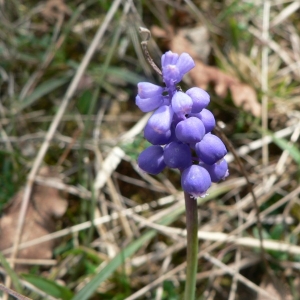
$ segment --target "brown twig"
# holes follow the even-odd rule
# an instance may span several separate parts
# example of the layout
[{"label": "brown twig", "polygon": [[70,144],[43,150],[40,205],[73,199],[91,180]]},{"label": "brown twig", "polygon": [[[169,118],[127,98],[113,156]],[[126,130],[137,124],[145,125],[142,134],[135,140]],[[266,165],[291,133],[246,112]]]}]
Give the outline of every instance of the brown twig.
[{"label": "brown twig", "polygon": [[1,284],[0,285],[0,290],[1,290],[10,295],[15,297],[16,299],[23,300],[33,300],[30,298],[28,298],[8,288]]},{"label": "brown twig", "polygon": [[155,63],[150,55],[150,54],[147,47],[148,46],[148,42],[151,38],[151,33],[148,29],[143,27],[139,27],[139,31],[142,35],[142,33],[146,33],[146,37],[141,43],[142,49],[144,53],[146,59],[152,68],[161,76],[162,76],[162,73],[158,66]]}]

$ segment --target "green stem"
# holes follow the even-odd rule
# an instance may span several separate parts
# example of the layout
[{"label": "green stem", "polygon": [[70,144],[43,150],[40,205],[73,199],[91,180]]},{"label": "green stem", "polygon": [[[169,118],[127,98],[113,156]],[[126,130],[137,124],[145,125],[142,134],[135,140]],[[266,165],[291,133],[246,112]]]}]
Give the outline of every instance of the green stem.
[{"label": "green stem", "polygon": [[191,300],[195,299],[196,277],[198,261],[197,257],[198,251],[198,221],[197,200],[192,198],[191,198],[189,194],[185,192],[186,217],[187,237],[187,265],[186,276],[185,295],[184,300]]}]

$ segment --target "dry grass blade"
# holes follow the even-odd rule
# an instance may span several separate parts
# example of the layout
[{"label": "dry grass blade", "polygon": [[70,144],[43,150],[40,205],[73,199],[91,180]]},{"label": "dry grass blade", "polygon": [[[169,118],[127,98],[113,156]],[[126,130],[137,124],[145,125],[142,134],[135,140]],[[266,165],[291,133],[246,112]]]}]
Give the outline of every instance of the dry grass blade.
[{"label": "dry grass blade", "polygon": [[[11,257],[13,260],[16,257],[21,234],[24,221],[35,177],[37,173],[43,159],[49,147],[50,142],[63,115],[70,101],[76,90],[78,84],[82,76],[96,49],[108,26],[111,19],[112,18],[121,2],[120,0],[115,0],[112,5],[111,8],[104,21],[99,28],[78,69],[64,97],[56,115],[52,122],[50,127],[46,135],[45,140],[41,147],[39,151],[36,159],[28,176],[27,184],[25,188],[24,195],[21,208],[14,242],[13,251]],[[7,286],[10,287],[10,281],[11,280],[7,279]]]},{"label": "dry grass blade", "polygon": [[294,1],[294,2],[285,7],[271,22],[270,27],[274,27],[278,25],[284,21],[286,19],[292,14],[300,8],[300,4],[299,1]]},{"label": "dry grass blade", "polygon": [[[268,82],[268,74],[269,70],[268,65],[269,65],[268,60],[268,54],[269,50],[267,45],[264,45],[262,52],[262,59],[261,82],[261,89],[263,93],[262,100],[262,113],[261,117],[262,121],[262,138],[264,143],[262,149],[262,156],[263,166],[267,169],[269,162],[269,153],[268,144],[265,142],[266,138],[266,133],[268,129],[268,89],[269,91]],[[270,8],[271,4],[269,0],[265,0],[263,8],[263,22],[262,26],[263,30],[262,35],[262,39],[267,40],[269,39],[269,30]],[[265,176],[263,177],[264,183],[267,181],[267,177]]]},{"label": "dry grass blade", "polygon": [[[0,246],[11,237],[15,241],[3,246],[0,272],[2,280],[13,278],[12,289],[32,299],[72,299],[96,298],[179,300],[185,283],[186,221],[179,170],[167,169],[155,176],[143,173],[137,164],[138,156],[149,144],[142,135],[151,113],[143,114],[135,104],[138,81],[164,86],[159,75],[148,66],[140,44],[139,27],[151,28],[152,38],[147,44],[154,63],[160,69],[161,54],[167,51],[186,52],[197,60],[197,67],[179,83],[183,93],[195,85],[206,89],[212,99],[208,107],[223,133],[233,146],[226,157],[231,175],[225,180],[211,186],[208,197],[197,199],[199,216],[198,237],[199,244],[196,297],[214,300],[259,298],[270,299],[299,299],[299,290],[300,187],[298,183],[300,155],[298,148],[300,132],[299,83],[300,36],[298,23],[299,1],[292,0],[240,1],[170,1],[166,0],[142,1],[108,1],[88,0],[81,4],[77,1],[47,0],[40,4],[30,1],[0,1],[0,190],[1,230],[7,219],[11,221],[0,239]],[[27,191],[19,200],[23,207],[10,212],[8,203],[24,185]],[[61,207],[56,200],[60,197],[67,200],[68,206],[64,215],[52,219],[49,213]],[[59,175],[46,177],[39,173],[43,166],[56,168]],[[270,269],[263,268],[260,247],[265,250]],[[35,188],[45,192],[39,198],[46,208],[42,210],[35,196]],[[258,234],[258,217],[261,222],[262,240]],[[257,202],[257,208],[249,189],[250,184]],[[19,274],[18,270],[27,268],[25,274]],[[47,255],[47,259],[40,257],[39,252]],[[46,230],[51,223],[54,228]],[[37,235],[42,226],[44,231]],[[22,254],[31,252],[30,257]],[[15,272],[9,265],[15,265]],[[247,173],[247,179],[241,173]]]},{"label": "dry grass blade", "polygon": [[1,290],[14,297],[19,300],[30,300],[30,298],[28,298],[8,288],[1,284],[0,285],[0,290]]},{"label": "dry grass blade", "polygon": [[[243,276],[239,274],[236,274],[237,279],[251,289],[256,292],[260,295],[264,295],[267,299],[278,300],[280,299],[278,298],[279,299],[274,299],[274,297],[268,294],[265,290],[254,284],[254,283],[247,279]],[[202,256],[212,263],[222,269],[227,270],[225,271],[231,275],[235,275],[235,271],[230,268],[219,260],[211,256],[207,253]]]}]

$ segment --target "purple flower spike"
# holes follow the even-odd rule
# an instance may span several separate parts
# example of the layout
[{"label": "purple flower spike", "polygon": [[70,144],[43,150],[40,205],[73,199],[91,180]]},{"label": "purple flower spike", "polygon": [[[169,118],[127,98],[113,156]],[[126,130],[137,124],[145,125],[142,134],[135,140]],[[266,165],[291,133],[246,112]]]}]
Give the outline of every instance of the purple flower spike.
[{"label": "purple flower spike", "polygon": [[201,163],[200,165],[206,169],[210,175],[212,182],[218,183],[220,180],[224,180],[229,174],[228,167],[228,165],[225,159],[222,159],[222,160],[212,165],[209,165]]},{"label": "purple flower spike", "polygon": [[192,143],[197,143],[201,141],[205,134],[205,128],[201,120],[195,117],[190,117],[178,123],[175,129],[175,133],[177,138],[182,142],[189,143],[194,144]]},{"label": "purple flower spike", "polygon": [[182,75],[182,76],[188,72],[193,68],[195,67],[195,63],[191,56],[190,55],[186,53],[182,53],[179,57],[178,61],[177,61],[176,65]]},{"label": "purple flower spike", "polygon": [[212,165],[217,162],[225,156],[227,152],[226,148],[224,144],[221,139],[220,139],[216,136],[210,133],[207,133],[200,142],[196,144],[195,148],[197,156],[202,160],[205,164]]},{"label": "purple flower spike", "polygon": [[176,92],[172,98],[172,106],[174,113],[176,113],[179,117],[183,117],[191,112],[193,103],[192,99],[186,94],[182,92],[178,91],[180,92]]},{"label": "purple flower spike", "polygon": [[182,170],[192,165],[192,160],[191,153],[190,149],[188,145],[176,142],[171,142],[171,143],[167,145],[164,149],[164,160],[167,166],[171,168],[177,168]]},{"label": "purple flower spike", "polygon": [[164,90],[163,88],[157,85],[151,83],[145,82],[141,82],[139,83],[138,84],[138,94],[142,99],[146,98],[161,97]]},{"label": "purple flower spike", "polygon": [[166,166],[164,162],[163,154],[164,152],[162,147],[160,146],[150,146],[142,152],[141,153],[138,158],[138,165],[140,169],[150,174],[151,174],[155,175],[161,172],[165,167]]},{"label": "purple flower spike", "polygon": [[[216,122],[212,113],[204,108],[210,103],[210,97],[205,91],[197,87],[191,88],[185,94],[177,84],[181,81],[183,76],[193,68],[195,64],[191,56],[186,53],[178,54],[168,51],[162,57],[161,61],[163,82],[165,83],[165,87],[161,87],[152,83],[142,82],[138,84],[138,94],[136,97],[136,104],[142,111],[147,112],[155,110],[153,114],[148,121],[144,129],[144,137],[153,145],[141,153],[138,159],[138,163],[141,169],[151,174],[157,174],[163,170],[165,166],[178,169],[182,172],[182,177],[181,181],[183,189],[194,198],[205,195],[212,182],[217,182],[229,175],[227,162],[223,159],[227,151],[225,146],[221,140],[216,136],[211,134]],[[197,157],[191,157],[196,151]]]},{"label": "purple flower spike", "polygon": [[211,185],[211,179],[209,174],[207,170],[202,167],[198,165],[193,165],[183,171],[181,179],[181,184],[184,191],[188,193],[192,196],[196,198],[197,197],[203,197],[206,195],[207,191]]},{"label": "purple flower spike", "polygon": [[197,117],[198,118],[202,121],[205,128],[205,133],[207,133],[211,132],[214,128],[216,123],[215,124],[215,119],[212,113],[208,110],[204,108],[200,113],[194,114],[189,114],[189,116]]},{"label": "purple flower spike", "polygon": [[198,113],[209,104],[210,100],[210,97],[208,93],[202,89],[197,87],[194,87],[186,91],[186,94],[190,96],[192,98],[193,104],[191,113]]},{"label": "purple flower spike", "polygon": [[136,97],[136,104],[140,109],[140,110],[144,112],[148,112],[152,111],[156,109],[163,104],[164,100],[163,96],[151,98],[144,98],[142,99],[138,94]]}]

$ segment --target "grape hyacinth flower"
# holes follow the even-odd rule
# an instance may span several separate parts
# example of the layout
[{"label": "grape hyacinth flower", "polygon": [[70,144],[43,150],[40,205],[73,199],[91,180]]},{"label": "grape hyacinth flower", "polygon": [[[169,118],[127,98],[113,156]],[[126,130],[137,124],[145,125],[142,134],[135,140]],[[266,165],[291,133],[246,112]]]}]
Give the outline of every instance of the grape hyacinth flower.
[{"label": "grape hyacinth flower", "polygon": [[227,163],[224,158],[227,152],[226,148],[222,141],[216,136],[211,133],[215,125],[215,119],[212,113],[206,108],[210,101],[209,94],[201,88],[193,87],[184,92],[177,86],[185,74],[196,65],[190,55],[186,53],[178,54],[168,51],[163,55],[161,60],[163,81],[165,85],[164,87],[146,82],[140,82],[138,85],[138,94],[136,97],[136,105],[144,112],[149,112],[155,110],[145,127],[144,132],[144,137],[153,145],[143,151],[138,158],[138,164],[141,170],[151,174],[158,174],[166,167],[179,169],[182,173],[182,177],[181,181],[183,190],[194,198],[205,196],[212,182],[218,182],[228,176],[228,168]]},{"label": "grape hyacinth flower", "polygon": [[186,212],[187,246],[187,259],[186,278],[184,300],[195,300],[198,245],[198,225],[197,198],[205,196],[212,182],[218,182],[228,176],[228,165],[224,158],[227,152],[224,144],[219,138],[211,133],[215,126],[215,119],[212,113],[206,108],[210,101],[208,93],[200,88],[196,87],[191,88],[185,92],[177,85],[182,80],[183,76],[196,65],[190,55],[186,53],[179,55],[170,51],[166,52],[161,59],[162,71],[157,67],[150,56],[146,45],[151,35],[150,31],[142,27],[139,32],[148,34],[147,40],[141,43],[146,58],[155,71],[162,76],[165,86],[160,86],[145,82],[138,83],[138,94],[136,98],[136,105],[144,112],[155,110],[144,129],[144,137],[153,145],[142,151],[138,158],[139,169],[151,174],[159,174],[165,167],[179,169],[181,173],[181,183],[184,193]]}]

